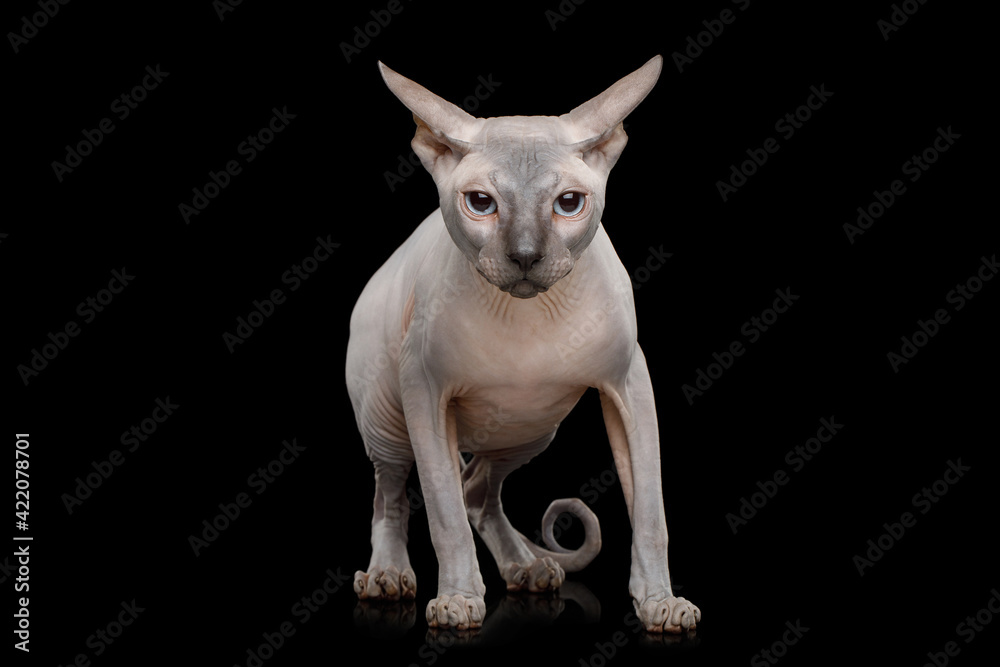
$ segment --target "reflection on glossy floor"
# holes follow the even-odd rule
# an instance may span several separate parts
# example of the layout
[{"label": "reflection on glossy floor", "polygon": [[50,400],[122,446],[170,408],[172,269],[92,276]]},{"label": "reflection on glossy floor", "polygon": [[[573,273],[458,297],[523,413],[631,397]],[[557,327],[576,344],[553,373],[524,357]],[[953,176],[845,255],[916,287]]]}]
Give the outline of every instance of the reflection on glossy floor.
[{"label": "reflection on glossy floor", "polygon": [[[588,587],[578,582],[566,581],[555,594],[508,594],[488,609],[482,628],[471,630],[439,629],[427,628],[426,643],[433,648],[447,648],[455,645],[484,646],[505,643],[516,636],[525,628],[543,627],[554,623],[566,610],[569,605],[575,604],[583,612],[572,614],[574,622],[583,625],[595,624],[601,621],[601,603]],[[418,621],[424,623],[422,605],[419,610],[416,602],[377,602],[359,601],[354,611],[355,625],[373,638],[390,640],[402,638]],[[624,634],[635,633],[642,644],[693,648],[699,644],[695,631],[679,635],[646,633],[633,613],[629,612],[622,621],[625,627]]]}]

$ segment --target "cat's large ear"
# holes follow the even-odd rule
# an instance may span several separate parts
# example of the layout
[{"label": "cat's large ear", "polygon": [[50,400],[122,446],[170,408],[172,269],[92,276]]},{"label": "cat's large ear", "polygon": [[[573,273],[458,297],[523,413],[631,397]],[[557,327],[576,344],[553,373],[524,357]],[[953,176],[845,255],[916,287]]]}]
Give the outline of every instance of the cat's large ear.
[{"label": "cat's large ear", "polygon": [[420,85],[392,70],[379,61],[378,66],[386,85],[413,114],[417,129],[411,145],[424,167],[437,180],[453,170],[461,159],[470,149],[469,141],[478,130],[483,120],[474,117]]},{"label": "cat's large ear", "polygon": [[607,174],[614,165],[627,143],[627,137],[621,123],[638,105],[654,87],[662,68],[662,56],[656,55],[637,70],[619,80],[602,93],[559,117],[566,127],[572,146],[580,151],[585,162],[594,169]]}]

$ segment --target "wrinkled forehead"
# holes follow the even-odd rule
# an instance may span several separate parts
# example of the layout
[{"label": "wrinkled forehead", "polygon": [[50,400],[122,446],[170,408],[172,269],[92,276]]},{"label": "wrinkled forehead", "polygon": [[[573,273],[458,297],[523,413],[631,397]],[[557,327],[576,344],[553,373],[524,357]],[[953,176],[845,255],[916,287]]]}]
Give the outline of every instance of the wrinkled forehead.
[{"label": "wrinkled forehead", "polygon": [[486,170],[485,175],[505,198],[519,190],[528,186],[545,190],[554,189],[561,179],[561,175],[580,153],[571,146],[571,140],[564,125],[557,117],[539,116],[512,116],[486,119],[477,135],[472,141],[475,149],[469,156],[478,169]]},{"label": "wrinkled forehead", "polygon": [[540,142],[545,142],[557,145],[572,143],[566,125],[556,116],[506,116],[483,119],[478,135],[472,140],[479,144],[503,143],[523,138],[531,138]]}]

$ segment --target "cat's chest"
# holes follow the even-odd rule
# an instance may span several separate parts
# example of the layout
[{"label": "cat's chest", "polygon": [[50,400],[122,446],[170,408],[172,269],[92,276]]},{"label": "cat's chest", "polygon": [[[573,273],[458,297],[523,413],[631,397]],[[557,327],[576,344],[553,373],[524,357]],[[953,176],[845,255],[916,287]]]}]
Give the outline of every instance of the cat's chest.
[{"label": "cat's chest", "polygon": [[634,338],[628,312],[620,301],[608,298],[571,303],[544,302],[542,294],[534,304],[522,304],[505,297],[508,310],[484,309],[481,304],[465,304],[447,325],[432,328],[427,334],[441,378],[465,391],[482,391],[492,386],[519,392],[526,397],[544,387],[557,392],[574,390],[578,387],[595,386],[601,380],[615,375],[617,369],[627,364]]}]

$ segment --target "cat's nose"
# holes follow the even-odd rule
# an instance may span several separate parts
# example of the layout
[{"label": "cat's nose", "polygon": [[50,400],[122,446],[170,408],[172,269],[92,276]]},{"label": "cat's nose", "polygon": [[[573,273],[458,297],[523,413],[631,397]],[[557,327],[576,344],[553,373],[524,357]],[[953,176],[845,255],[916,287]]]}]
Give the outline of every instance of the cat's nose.
[{"label": "cat's nose", "polygon": [[507,254],[508,258],[517,265],[525,274],[533,268],[540,261],[544,258],[544,254],[531,250],[527,251],[523,251]]}]

